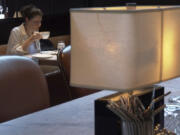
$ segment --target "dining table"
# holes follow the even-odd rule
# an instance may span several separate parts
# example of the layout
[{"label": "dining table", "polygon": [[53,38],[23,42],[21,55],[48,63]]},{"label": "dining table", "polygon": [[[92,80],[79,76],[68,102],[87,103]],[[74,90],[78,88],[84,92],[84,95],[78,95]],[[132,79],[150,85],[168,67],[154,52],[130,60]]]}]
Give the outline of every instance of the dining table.
[{"label": "dining table", "polygon": [[30,54],[24,56],[32,59],[40,65],[47,65],[56,66],[58,65],[57,60],[57,55],[58,51],[57,50],[53,50],[49,51],[42,51],[38,53]]},{"label": "dining table", "polygon": [[17,118],[0,124],[0,134],[3,135],[94,135],[95,133],[95,125],[94,101],[99,98],[115,93],[114,91],[104,90],[99,92],[86,96],[80,98],[61,104],[36,112]]}]

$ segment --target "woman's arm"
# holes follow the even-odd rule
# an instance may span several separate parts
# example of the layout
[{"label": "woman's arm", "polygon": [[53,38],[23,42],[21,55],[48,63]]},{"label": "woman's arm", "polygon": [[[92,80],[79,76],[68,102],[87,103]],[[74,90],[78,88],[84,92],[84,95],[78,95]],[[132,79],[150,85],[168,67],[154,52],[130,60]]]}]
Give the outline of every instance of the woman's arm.
[{"label": "woman's arm", "polygon": [[30,45],[35,41],[42,38],[40,34],[38,33],[36,33],[30,36],[28,39],[24,40],[22,39],[22,35],[20,31],[16,30],[12,30],[9,38],[7,50],[7,54],[15,54],[22,55],[27,54],[27,49],[29,46]]},{"label": "woman's arm", "polygon": [[30,46],[28,45],[31,45],[34,41],[39,40],[42,38],[41,34],[39,32],[35,32],[37,33],[34,33],[26,40],[22,43],[22,49],[26,51],[28,50],[26,49]]}]

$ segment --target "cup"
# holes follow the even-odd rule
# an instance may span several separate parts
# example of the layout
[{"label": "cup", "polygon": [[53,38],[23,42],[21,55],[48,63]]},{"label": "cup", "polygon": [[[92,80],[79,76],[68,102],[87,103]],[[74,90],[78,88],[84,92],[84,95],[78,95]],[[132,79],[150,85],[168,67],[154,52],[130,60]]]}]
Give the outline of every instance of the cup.
[{"label": "cup", "polygon": [[58,51],[59,50],[63,50],[65,47],[65,42],[63,41],[58,41],[57,46]]},{"label": "cup", "polygon": [[48,39],[50,35],[50,32],[49,31],[46,31],[42,32],[38,32],[42,35],[42,39]]}]

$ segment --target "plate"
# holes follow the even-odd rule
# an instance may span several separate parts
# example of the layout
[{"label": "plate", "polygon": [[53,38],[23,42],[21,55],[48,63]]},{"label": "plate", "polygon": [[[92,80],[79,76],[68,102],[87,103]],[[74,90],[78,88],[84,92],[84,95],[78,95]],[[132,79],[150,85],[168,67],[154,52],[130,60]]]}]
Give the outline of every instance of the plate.
[{"label": "plate", "polygon": [[57,51],[42,51],[39,53],[43,54],[45,54],[56,55],[57,53]]},{"label": "plate", "polygon": [[33,58],[44,59],[52,57],[52,55],[48,54],[33,54],[32,56]]}]

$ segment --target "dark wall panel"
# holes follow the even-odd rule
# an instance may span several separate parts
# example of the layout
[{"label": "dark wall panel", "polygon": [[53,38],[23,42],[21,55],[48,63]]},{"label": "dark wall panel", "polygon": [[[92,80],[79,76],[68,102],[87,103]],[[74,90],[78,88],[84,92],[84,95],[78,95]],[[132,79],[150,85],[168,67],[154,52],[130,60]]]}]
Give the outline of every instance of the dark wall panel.
[{"label": "dark wall panel", "polygon": [[[64,14],[60,14],[48,15],[43,16],[42,25],[40,29],[40,31],[49,31],[51,32],[51,36],[66,35],[68,35],[70,32],[70,23],[69,14],[65,13],[67,14],[62,13]],[[6,44],[8,40],[10,32],[12,28],[21,24],[23,20],[22,18],[10,18],[6,19],[0,20],[0,44]]]},{"label": "dark wall panel", "polygon": [[180,5],[180,1],[178,0],[118,0],[120,1],[114,0],[89,0],[89,6],[93,7],[110,6],[115,6],[126,5],[126,3],[136,3],[138,5]]},{"label": "dark wall panel", "polygon": [[25,5],[29,4],[33,4],[38,7],[42,10],[44,14],[48,15],[49,14],[54,14],[68,12],[70,8],[87,7],[88,5],[88,0],[6,0],[7,4],[7,5],[9,8],[9,15],[11,16],[13,15],[15,11],[20,10],[20,8],[24,6]]},{"label": "dark wall panel", "polygon": [[166,5],[179,5],[180,3],[180,1],[178,0],[118,0],[120,1],[116,0],[0,0],[1,1],[5,1],[2,3],[6,3],[6,4],[9,8],[10,16],[12,16],[14,12],[15,11],[19,10],[23,5],[32,4],[33,4],[40,8],[44,13],[45,14],[54,14],[68,12],[70,8],[88,7],[92,7],[111,6],[115,6],[124,5],[127,3],[136,3],[139,5],[153,5],[157,4]]},{"label": "dark wall panel", "polygon": [[[20,9],[23,5],[32,4],[36,5],[38,7],[43,11],[45,15],[43,19],[41,30],[47,30],[51,31],[51,36],[70,34],[70,26],[69,9],[72,8],[88,7],[115,6],[125,5],[127,3],[137,3],[137,5],[157,5],[155,4],[162,5],[180,5],[180,1],[178,0],[119,0],[121,1],[113,0],[0,0],[1,4],[3,3],[4,7],[6,4],[9,8],[9,13],[11,17],[14,13],[14,11],[16,11]],[[1,29],[0,36],[0,44],[7,43],[7,42],[9,35],[10,30],[14,27],[22,23],[22,19],[16,19],[10,18],[8,19],[0,20],[0,31]]]},{"label": "dark wall panel", "polygon": [[159,5],[180,5],[180,1],[178,0],[157,0]]},{"label": "dark wall panel", "polygon": [[63,2],[59,0],[52,0],[54,1],[53,8],[54,12],[57,13],[68,12],[70,8],[73,8],[86,7],[88,6],[88,1],[86,0],[64,0]]},{"label": "dark wall panel", "polygon": [[7,19],[0,20],[0,44],[6,44],[11,30],[14,26],[17,26],[21,24],[22,23],[22,19],[18,18],[20,19],[16,19],[11,18]]},{"label": "dark wall panel", "polygon": [[52,10],[53,0],[6,0],[7,4],[7,5],[9,8],[9,16],[10,16],[12,17],[15,11],[19,11],[24,5],[33,4],[41,9],[43,9],[41,10],[45,13],[43,14],[51,14],[52,12]]}]

